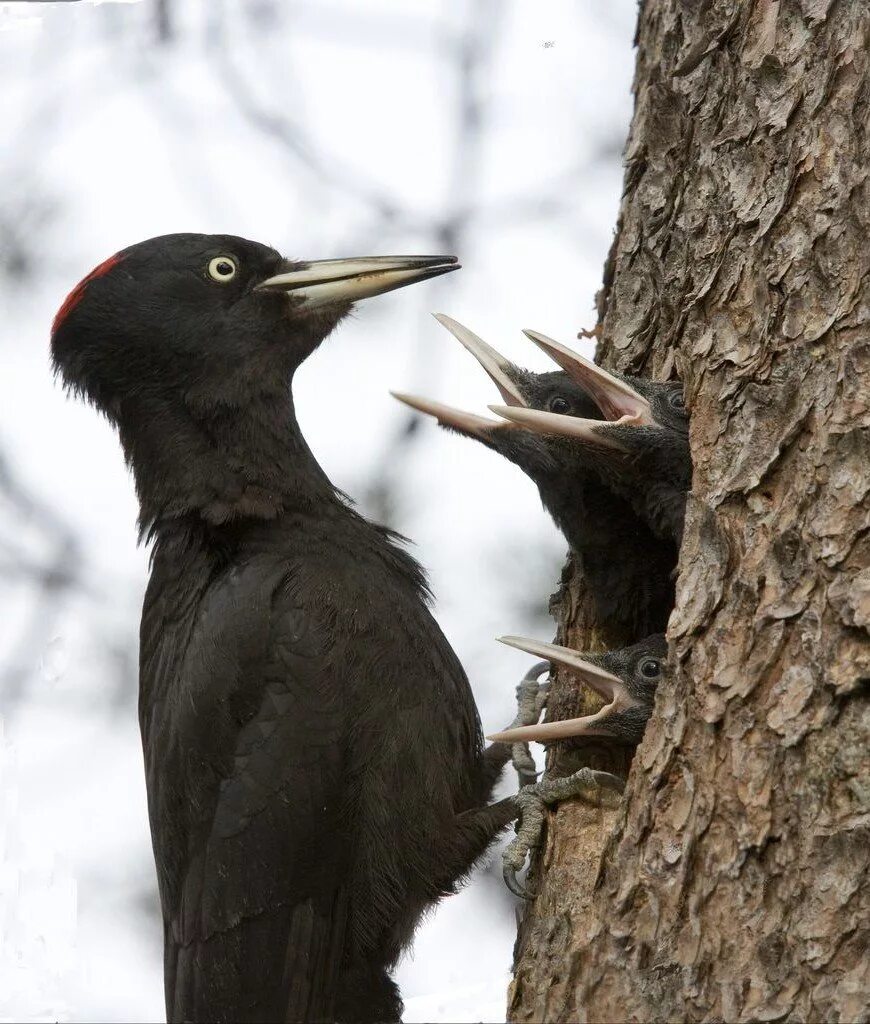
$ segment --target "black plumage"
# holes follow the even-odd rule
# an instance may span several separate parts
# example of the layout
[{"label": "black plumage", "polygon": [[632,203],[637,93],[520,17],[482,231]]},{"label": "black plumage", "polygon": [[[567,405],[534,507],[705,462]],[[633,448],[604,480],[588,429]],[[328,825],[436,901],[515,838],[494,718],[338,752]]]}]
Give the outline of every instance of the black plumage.
[{"label": "black plumage", "polygon": [[[521,637],[502,637],[503,642],[566,668],[605,700],[604,705],[596,713],[578,718],[551,721],[520,727],[511,727],[489,737],[500,742],[525,744],[532,741],[545,743],[586,741],[590,737],[600,737],[632,748],[641,742],[648,721],[652,714],[657,688],[667,677],[667,643],[663,634],[656,634],[629,646],[599,654],[580,654],[568,648]],[[518,880],[518,875],[531,851],[540,846],[545,807],[585,793],[592,787],[603,787],[622,792],[625,782],[616,775],[583,767],[569,775],[545,778],[537,784],[523,788],[516,798],[522,814],[516,837],[505,850],[503,856],[503,877],[508,888],[520,898],[531,898],[526,885]],[[544,707],[546,701],[539,696],[535,707]]]},{"label": "black plumage", "polygon": [[550,437],[552,448],[564,447],[598,476],[614,492],[627,500],[641,519],[660,540],[681,544],[687,492],[691,484],[692,469],[688,433],[689,423],[680,382],[661,382],[607,371],[550,338],[530,330],[525,334],[560,364],[574,387],[580,388],[596,406],[596,415],[586,417],[576,412],[498,407],[490,407],[517,423]]},{"label": "black plumage", "polygon": [[522,637],[502,637],[502,642],[564,667],[604,699],[606,703],[594,714],[572,719],[556,720],[505,730],[488,737],[499,742],[549,742],[584,737],[604,737],[632,746],[640,743],[653,709],[657,688],[667,674],[667,643],[664,634],[655,634],[629,646],[599,654],[576,652],[569,648]]},{"label": "black plumage", "polygon": [[271,248],[235,237],[177,234],[133,245],[102,265],[75,289],[56,317],[52,338],[53,362],[67,384],[93,403],[116,425],[139,494],[141,530],[155,545],[141,628],[139,707],[151,826],[164,924],[166,1005],[170,1021],[390,1021],[399,1019],[401,999],[388,974],[424,911],[466,874],[497,831],[517,813],[511,801],[485,806],[509,749],[499,744],[484,753],[476,709],[464,671],[428,610],[425,576],[394,535],[357,515],[321,470],[299,430],[289,387],[294,371],[361,298],[456,269],[455,259],[423,257],[289,263]]},{"label": "black plumage", "polygon": [[[394,396],[412,407],[436,418],[441,427],[478,441],[518,466],[535,484],[544,505],[578,559],[600,620],[629,635],[642,636],[664,629],[673,604],[674,588],[672,576],[677,550],[671,540],[658,538],[634,507],[629,494],[611,486],[606,449],[525,428],[525,421],[492,420],[423,398],[394,392]],[[595,398],[564,371],[537,373],[516,366],[464,326],[440,314],[438,319],[475,357],[499,389],[513,415],[535,414],[585,423],[595,420],[607,426]]]}]

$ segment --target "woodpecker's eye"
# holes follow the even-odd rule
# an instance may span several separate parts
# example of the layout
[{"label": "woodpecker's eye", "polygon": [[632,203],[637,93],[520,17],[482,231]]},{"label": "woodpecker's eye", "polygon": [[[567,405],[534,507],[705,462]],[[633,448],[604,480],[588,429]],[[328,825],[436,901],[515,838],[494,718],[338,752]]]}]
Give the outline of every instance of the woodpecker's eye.
[{"label": "woodpecker's eye", "polygon": [[549,411],[555,414],[564,415],[569,413],[571,406],[567,399],[557,395],[550,399],[548,404],[549,408]]},{"label": "woodpecker's eye", "polygon": [[237,264],[234,258],[229,256],[219,256],[212,259],[208,265],[208,274],[214,280],[220,283],[226,283],[232,280],[236,276],[238,268]]},{"label": "woodpecker's eye", "polygon": [[685,410],[685,403],[683,394],[679,391],[674,391],[670,393],[670,404],[675,408],[681,410]]},{"label": "woodpecker's eye", "polygon": [[648,658],[642,661],[639,667],[642,676],[648,679],[652,679],[660,677],[661,673],[661,663],[658,659]]}]

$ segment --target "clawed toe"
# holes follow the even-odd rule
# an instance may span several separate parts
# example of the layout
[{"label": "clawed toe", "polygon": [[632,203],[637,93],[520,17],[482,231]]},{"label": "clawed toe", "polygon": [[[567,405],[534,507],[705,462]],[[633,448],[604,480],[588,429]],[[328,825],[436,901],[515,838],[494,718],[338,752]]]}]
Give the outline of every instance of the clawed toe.
[{"label": "clawed toe", "polygon": [[523,858],[523,864],[518,868],[506,861],[503,864],[503,878],[506,886],[513,895],[520,899],[529,900],[534,898],[535,893],[530,891],[524,883],[517,878],[517,873],[524,866],[525,858]]},{"label": "clawed toe", "polygon": [[531,899],[534,895],[517,877],[533,850],[540,845],[546,806],[557,803],[595,788],[605,788],[622,793],[625,783],[623,779],[610,773],[585,767],[571,775],[553,779],[547,779],[532,785],[525,785],[514,799],[519,811],[519,818],[516,828],[516,836],[507,846],[503,855],[503,878],[509,890],[519,898]]},{"label": "clawed toe", "polygon": [[[516,688],[517,706],[517,714],[509,728],[536,724],[546,704],[549,682],[539,683],[539,677],[550,669],[549,662],[538,662],[528,671]],[[519,784],[521,788],[534,783],[539,774],[527,743],[513,743],[511,749],[511,759],[519,780]]]},{"label": "clawed toe", "polygon": [[542,661],[535,664],[525,675],[516,688],[517,706],[517,715],[512,726],[529,725],[537,723],[546,704],[549,687],[549,682],[540,683],[539,679],[545,673],[549,673],[551,664],[547,661]]},{"label": "clawed toe", "polygon": [[539,774],[534,759],[531,754],[528,744],[522,743],[513,743],[511,747],[511,758],[513,766],[518,775],[520,788],[535,783]]}]

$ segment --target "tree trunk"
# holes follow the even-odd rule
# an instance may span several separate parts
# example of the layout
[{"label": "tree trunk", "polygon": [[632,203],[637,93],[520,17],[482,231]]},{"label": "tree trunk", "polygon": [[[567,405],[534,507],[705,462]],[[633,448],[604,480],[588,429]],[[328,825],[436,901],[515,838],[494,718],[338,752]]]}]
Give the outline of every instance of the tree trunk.
[{"label": "tree trunk", "polygon": [[[868,148],[870,14],[865,0],[646,0],[640,12],[634,117],[627,146],[625,192],[599,304],[600,360],[605,366],[685,383],[694,473],[669,634],[672,681],[661,686],[654,716],[635,758],[626,796],[616,810],[577,801],[556,810],[538,868],[540,893],[520,925],[509,1014],[514,1021],[870,1021],[870,711],[868,705],[870,594],[868,495],[870,488],[870,306]],[[638,639],[611,635],[595,621],[579,575],[569,566],[555,609],[561,637],[577,648]],[[572,700],[569,683],[555,680],[553,718]]]}]

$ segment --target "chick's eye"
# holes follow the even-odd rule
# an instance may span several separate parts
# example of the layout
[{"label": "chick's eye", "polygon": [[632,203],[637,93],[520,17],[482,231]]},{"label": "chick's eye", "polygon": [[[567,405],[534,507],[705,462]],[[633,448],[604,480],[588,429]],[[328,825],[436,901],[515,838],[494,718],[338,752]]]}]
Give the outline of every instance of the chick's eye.
[{"label": "chick's eye", "polygon": [[549,403],[549,410],[553,413],[563,415],[570,412],[570,404],[567,399],[561,396],[554,396]]},{"label": "chick's eye", "polygon": [[236,276],[238,269],[237,263],[234,258],[227,256],[219,256],[212,259],[208,265],[208,274],[215,281],[222,283],[226,283],[232,280]]},{"label": "chick's eye", "polygon": [[658,659],[648,658],[641,662],[640,667],[640,671],[643,676],[648,679],[658,678],[661,674],[661,663]]},{"label": "chick's eye", "polygon": [[673,391],[670,396],[670,402],[673,407],[681,410],[686,408],[683,394],[678,391]]}]

